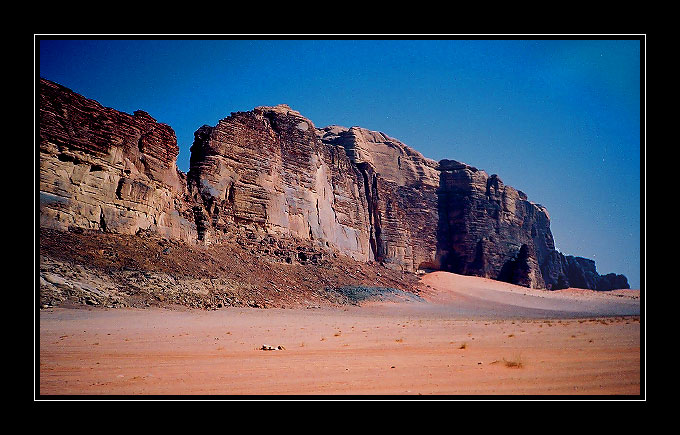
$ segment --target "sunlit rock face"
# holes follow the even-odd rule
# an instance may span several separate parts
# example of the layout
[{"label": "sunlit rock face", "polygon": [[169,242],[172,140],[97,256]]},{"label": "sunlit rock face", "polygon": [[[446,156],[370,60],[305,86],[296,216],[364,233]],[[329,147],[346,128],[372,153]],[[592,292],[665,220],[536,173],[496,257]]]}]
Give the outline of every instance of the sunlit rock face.
[{"label": "sunlit rock face", "polygon": [[437,268],[436,260],[437,240],[435,231],[438,219],[436,190],[439,184],[439,175],[436,162],[425,158],[419,153],[399,141],[384,134],[357,127],[347,128],[331,126],[317,132],[324,143],[341,148],[363,177],[369,224],[368,233],[373,258],[392,268],[407,271],[414,271],[424,268]]},{"label": "sunlit rock face", "polygon": [[249,112],[238,112],[222,120],[214,127],[204,126],[195,133],[188,176],[189,189],[201,203],[209,219],[209,224],[202,231],[202,236],[217,241],[233,225],[245,226],[253,230],[312,241],[316,244],[333,248],[356,259],[367,261],[374,258],[369,245],[367,204],[363,177],[340,148],[323,144],[316,134],[316,129],[312,122],[284,105],[272,107],[259,107]]},{"label": "sunlit rock face", "polygon": [[172,237],[195,241],[196,230],[190,210],[182,201],[186,188],[185,176],[175,167],[178,148],[174,131],[167,125],[158,123],[147,113],[138,111],[131,115],[103,107],[94,100],[87,99],[61,86],[46,80],[40,80],[39,196],[40,212],[40,225],[57,229],[86,228],[132,235],[141,230],[149,230]]},{"label": "sunlit rock face", "polygon": [[[246,237],[267,241],[281,258],[316,259],[328,253],[346,255],[360,261],[374,261],[403,272],[433,269],[497,279],[533,288],[559,288],[570,286],[603,290],[629,287],[625,275],[598,275],[593,261],[556,252],[546,208],[529,201],[524,193],[502,183],[501,178],[455,160],[432,161],[399,141],[382,133],[356,127],[315,127],[313,122],[288,106],[258,107],[251,111],[233,113],[214,125],[197,128],[191,149],[190,170],[186,175],[175,167],[179,147],[172,127],[157,122],[142,110],[131,115],[104,107],[48,80],[40,80],[39,198],[41,226],[63,230],[82,228],[127,234],[150,231],[167,237],[200,244],[224,243]],[[285,240],[296,252],[287,252],[271,240]]]}]

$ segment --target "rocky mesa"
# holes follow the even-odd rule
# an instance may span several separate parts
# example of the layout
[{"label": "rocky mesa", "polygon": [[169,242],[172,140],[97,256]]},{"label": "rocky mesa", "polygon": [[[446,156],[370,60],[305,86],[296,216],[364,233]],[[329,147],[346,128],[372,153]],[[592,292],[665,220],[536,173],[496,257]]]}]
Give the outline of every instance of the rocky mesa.
[{"label": "rocky mesa", "polygon": [[39,80],[39,204],[41,228],[64,231],[80,229],[130,235],[147,232],[192,245],[225,245],[244,235],[252,240],[293,241],[298,248],[294,255],[272,246],[270,254],[279,256],[283,261],[304,263],[325,256],[345,256],[364,263],[379,263],[394,271],[443,270],[495,279],[535,288],[577,287],[604,290],[629,287],[625,275],[599,275],[592,260],[563,255],[555,249],[547,210],[496,176],[455,160],[434,161],[386,134],[355,127],[330,126],[322,128],[286,105],[259,107],[247,112],[234,112],[214,126],[204,125],[196,130],[188,174],[177,170],[178,144],[173,130],[140,110],[130,115],[103,106],[47,79]]}]

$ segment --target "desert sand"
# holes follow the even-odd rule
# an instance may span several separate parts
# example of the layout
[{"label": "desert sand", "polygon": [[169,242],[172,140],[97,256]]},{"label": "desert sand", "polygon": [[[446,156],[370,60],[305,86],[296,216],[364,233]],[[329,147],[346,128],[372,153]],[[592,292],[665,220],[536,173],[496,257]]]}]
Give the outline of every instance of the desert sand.
[{"label": "desert sand", "polygon": [[423,276],[421,301],[366,302],[359,306],[345,306],[285,309],[227,308],[213,311],[151,308],[147,309],[51,308],[39,312],[39,371],[36,390],[43,399],[67,396],[124,397],[146,395],[177,395],[184,399],[200,396],[238,398],[300,396],[311,399],[322,396],[362,398],[427,395],[435,400],[484,395],[494,397],[623,396],[638,397],[642,393],[640,291],[632,290],[601,292],[573,289],[557,291],[534,290],[486,279],[436,272]]}]

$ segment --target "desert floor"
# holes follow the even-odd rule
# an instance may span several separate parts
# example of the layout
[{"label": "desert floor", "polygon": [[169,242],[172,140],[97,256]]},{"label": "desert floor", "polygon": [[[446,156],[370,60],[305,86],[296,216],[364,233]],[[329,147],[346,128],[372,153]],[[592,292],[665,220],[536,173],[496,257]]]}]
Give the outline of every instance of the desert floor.
[{"label": "desert floor", "polygon": [[[213,311],[181,309],[77,309],[51,308],[39,312],[39,374],[36,389],[42,399],[64,395],[179,395],[191,400],[192,395],[219,395],[231,398],[262,396],[350,396],[356,397],[430,395],[435,399],[479,395],[582,395],[641,395],[641,350],[640,291],[630,290],[599,292],[571,289],[552,292],[532,290],[490,280],[437,272],[423,276],[422,302],[415,301],[366,303],[359,306],[283,309],[229,308]],[[276,350],[261,350],[264,344]]]}]

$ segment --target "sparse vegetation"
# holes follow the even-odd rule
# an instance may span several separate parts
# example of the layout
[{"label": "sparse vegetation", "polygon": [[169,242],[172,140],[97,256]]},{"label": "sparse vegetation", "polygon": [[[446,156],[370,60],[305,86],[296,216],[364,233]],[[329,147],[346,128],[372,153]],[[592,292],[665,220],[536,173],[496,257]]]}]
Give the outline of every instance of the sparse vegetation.
[{"label": "sparse vegetation", "polygon": [[511,368],[520,368],[524,367],[524,363],[521,358],[521,355],[518,356],[511,360],[507,360],[503,357],[503,362],[506,367]]}]

